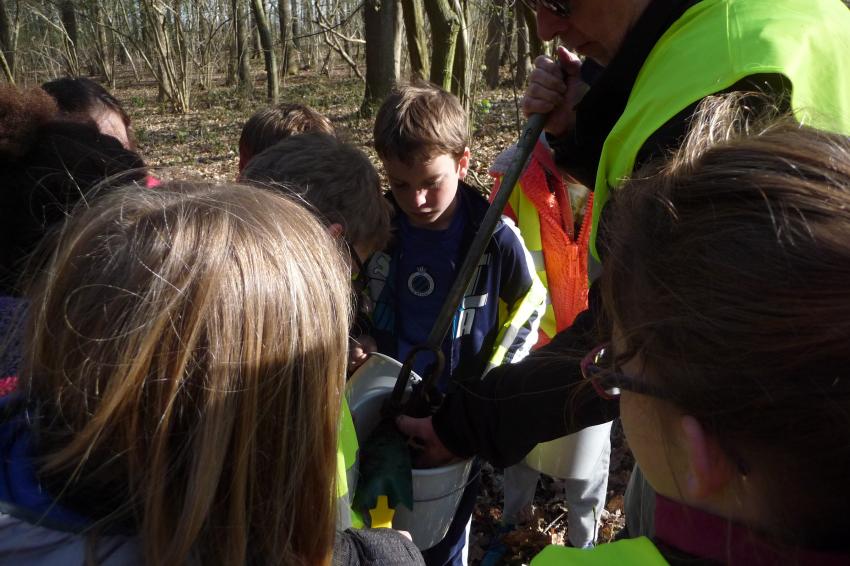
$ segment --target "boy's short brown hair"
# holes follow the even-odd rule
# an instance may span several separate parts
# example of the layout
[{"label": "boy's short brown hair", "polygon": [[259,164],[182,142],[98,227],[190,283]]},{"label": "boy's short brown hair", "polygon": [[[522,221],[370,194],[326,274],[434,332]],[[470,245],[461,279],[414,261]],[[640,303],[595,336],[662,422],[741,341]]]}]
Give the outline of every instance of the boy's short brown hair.
[{"label": "boy's short brown hair", "polygon": [[308,106],[297,104],[281,103],[255,112],[248,120],[243,127],[239,142],[240,156],[244,156],[241,163],[244,168],[249,159],[282,140],[292,135],[310,132],[323,132],[331,135],[335,134],[333,126],[329,119]]},{"label": "boy's short brown hair", "polygon": [[418,159],[425,159],[446,153],[459,160],[469,144],[467,115],[457,97],[428,82],[419,81],[395,88],[382,104],[377,114],[374,129],[375,149],[381,159],[396,159],[409,164]]},{"label": "boy's short brown hair", "polygon": [[308,133],[283,140],[254,157],[241,174],[240,180],[268,187],[290,195],[295,194],[300,196],[315,209],[327,225],[338,223],[343,227],[345,239],[351,244],[383,250],[389,238],[391,210],[381,191],[378,173],[365,153],[333,136],[323,133]]}]

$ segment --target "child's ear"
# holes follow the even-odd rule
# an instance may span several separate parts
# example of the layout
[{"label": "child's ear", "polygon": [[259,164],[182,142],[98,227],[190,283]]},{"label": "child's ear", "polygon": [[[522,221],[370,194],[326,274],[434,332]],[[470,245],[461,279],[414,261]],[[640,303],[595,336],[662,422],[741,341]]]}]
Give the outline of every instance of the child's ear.
[{"label": "child's ear", "polygon": [[686,415],[681,418],[681,429],[688,460],[688,469],[685,488],[687,498],[692,501],[704,500],[721,491],[734,479],[736,467],[712,435],[706,432],[701,423],[692,416]]},{"label": "child's ear", "polygon": [[343,237],[344,230],[343,226],[339,223],[331,223],[327,228],[328,233],[335,239]]},{"label": "child's ear", "polygon": [[238,171],[240,175],[237,176],[241,178],[241,173],[244,169],[248,162],[252,156],[251,155],[246,148],[240,145],[239,150],[239,154]]},{"label": "child's ear", "polygon": [[465,147],[464,151],[461,157],[458,162],[458,175],[459,179],[463,180],[467,173],[469,165],[470,159],[470,151],[468,147]]}]

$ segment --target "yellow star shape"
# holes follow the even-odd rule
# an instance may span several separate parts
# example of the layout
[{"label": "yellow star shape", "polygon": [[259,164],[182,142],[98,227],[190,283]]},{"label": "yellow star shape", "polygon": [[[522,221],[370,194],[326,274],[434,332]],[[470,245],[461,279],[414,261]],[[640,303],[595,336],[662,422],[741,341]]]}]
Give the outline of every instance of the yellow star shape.
[{"label": "yellow star shape", "polygon": [[377,497],[376,507],[369,510],[372,528],[391,528],[394,514],[394,509],[388,506],[388,498],[384,494]]}]

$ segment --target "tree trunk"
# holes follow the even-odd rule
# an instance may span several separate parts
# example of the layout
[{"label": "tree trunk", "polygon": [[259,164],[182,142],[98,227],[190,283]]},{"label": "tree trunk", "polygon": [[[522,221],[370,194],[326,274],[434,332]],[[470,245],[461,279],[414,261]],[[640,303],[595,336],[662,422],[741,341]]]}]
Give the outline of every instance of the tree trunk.
[{"label": "tree trunk", "polygon": [[[293,42],[296,48],[300,49],[300,41],[299,37],[302,33],[299,16],[298,9],[298,0],[291,0],[292,28],[292,32]],[[284,1],[286,0],[279,0]]]},{"label": "tree trunk", "polygon": [[524,86],[531,71],[532,65],[530,54],[528,30],[523,12],[526,6],[521,2],[515,3],[515,22],[516,44],[516,67],[514,77],[515,84],[519,87]]},{"label": "tree trunk", "polygon": [[236,68],[237,62],[236,47],[235,32],[233,29],[228,40],[227,55],[227,59],[225,71],[225,86],[232,87],[236,84]]},{"label": "tree trunk", "polygon": [[66,71],[73,76],[79,75],[79,60],[77,55],[78,35],[78,28],[75,8],[73,0],[62,0],[59,6],[60,17],[65,33],[64,41],[66,50]]},{"label": "tree trunk", "polygon": [[537,22],[535,13],[524,4],[525,3],[520,2],[523,15],[528,33],[530,58],[533,61],[536,57],[545,53],[545,43],[539,36],[537,32]]},{"label": "tree trunk", "polygon": [[14,49],[12,34],[12,25],[7,12],[5,0],[0,0],[0,50],[2,51],[3,59],[0,63],[6,62],[3,65],[4,74],[10,83],[14,83],[15,50]]},{"label": "tree trunk", "polygon": [[271,30],[262,0],[251,0],[252,9],[264,55],[265,66],[267,75],[267,98],[270,103],[276,103],[279,96],[279,82],[277,72],[277,64]]},{"label": "tree trunk", "polygon": [[400,7],[397,0],[366,0],[363,8],[364,18],[364,30],[366,41],[366,75],[364,99],[360,111],[365,115],[371,115],[376,106],[385,98],[399,80],[401,63],[400,53],[402,20]]},{"label": "tree trunk", "polygon": [[151,53],[150,57],[143,53],[146,64],[157,80],[160,89],[158,99],[167,98],[171,103],[175,111],[182,113],[188,112],[191,107],[191,95],[193,64],[190,54],[191,40],[181,20],[168,16],[173,14],[172,9],[180,9],[176,1],[170,8],[160,0],[140,0],[146,31],[145,41]]},{"label": "tree trunk", "polygon": [[303,9],[304,7],[305,21],[310,25],[305,25],[306,30],[304,31],[312,35],[306,40],[308,41],[307,56],[307,62],[308,66],[318,65],[319,53],[319,44],[318,39],[314,34],[314,12],[312,0],[304,0]]},{"label": "tree trunk", "polygon": [[236,72],[237,86],[245,96],[250,93],[253,88],[253,83],[251,74],[248,38],[248,20],[246,10],[246,6],[244,0],[231,0],[231,7],[234,20],[235,43],[234,48],[236,59]]},{"label": "tree trunk", "polygon": [[451,0],[431,0],[425,3],[425,8],[431,25],[432,37],[432,51],[430,75],[430,81],[440,86],[447,91],[452,91],[452,73],[457,45],[457,38],[462,24],[458,14],[456,14]]},{"label": "tree trunk", "polygon": [[500,60],[500,66],[513,65],[513,47],[514,43],[513,39],[514,33],[514,23],[515,19],[512,12],[507,8],[503,13],[503,39],[502,50]]},{"label": "tree trunk", "polygon": [[93,0],[91,4],[92,16],[92,24],[95,38],[96,50],[96,61],[100,72],[105,78],[106,82],[113,83],[113,67],[112,63],[113,57],[107,35],[107,28],[104,21],[105,16],[101,4],[101,0]]},{"label": "tree trunk", "polygon": [[[252,59],[259,58],[263,52],[261,44],[260,35],[259,30],[255,24],[251,29],[252,49]],[[249,0],[247,1],[251,2],[254,0]],[[253,12],[253,5],[252,7],[252,14]]]},{"label": "tree trunk", "polygon": [[278,11],[280,30],[281,50],[282,56],[281,71],[284,75],[297,73],[298,67],[296,59],[295,45],[292,39],[293,35],[292,31],[293,27],[292,8],[291,4],[289,0],[278,0]]},{"label": "tree trunk", "polygon": [[21,58],[18,52],[18,45],[20,37],[21,25],[22,18],[21,13],[23,8],[21,0],[15,0],[14,5],[14,17],[12,20],[11,45],[10,49],[13,55],[13,61],[8,61],[12,76],[17,76],[17,71],[20,65]]},{"label": "tree trunk", "polygon": [[425,24],[422,0],[400,0],[403,12],[405,30],[412,74],[423,79],[429,77],[430,67],[427,38],[424,31]]},{"label": "tree trunk", "polygon": [[455,0],[454,2],[456,13],[460,21],[460,28],[457,35],[455,55],[452,70],[452,77],[451,92],[456,95],[467,112],[469,112],[470,74],[468,69],[469,65],[471,48],[469,40],[469,35],[466,24],[469,20],[468,13],[468,5],[467,0]]},{"label": "tree trunk", "polygon": [[502,34],[505,23],[504,20],[505,13],[504,0],[490,4],[490,10],[488,22],[485,56],[485,68],[484,75],[487,86],[492,89],[497,87],[499,83],[499,75],[502,46]]}]

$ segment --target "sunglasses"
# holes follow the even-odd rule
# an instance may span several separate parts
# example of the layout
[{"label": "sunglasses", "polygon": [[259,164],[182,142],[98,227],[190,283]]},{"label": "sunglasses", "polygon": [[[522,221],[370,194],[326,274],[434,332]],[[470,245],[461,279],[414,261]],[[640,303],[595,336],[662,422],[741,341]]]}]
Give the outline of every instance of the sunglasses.
[{"label": "sunglasses", "polygon": [[540,5],[541,6],[558,17],[563,18],[569,18],[571,11],[569,0],[524,0],[527,6],[531,9],[536,11]]},{"label": "sunglasses", "polygon": [[[580,365],[583,378],[590,382],[598,396],[606,400],[618,400],[622,390],[645,395],[664,400],[671,400],[671,396],[658,388],[641,380],[616,371],[614,356],[611,352],[610,344],[601,344],[589,352],[582,360]],[[733,448],[725,447],[726,452],[742,476],[747,476],[750,470],[745,460]]]},{"label": "sunglasses", "polygon": [[580,365],[583,378],[590,382],[597,394],[602,398],[608,400],[619,399],[622,390],[651,396],[660,399],[669,400],[670,396],[665,392],[641,379],[634,378],[617,371],[613,354],[611,352],[610,344],[605,343],[593,348],[582,360]]}]

